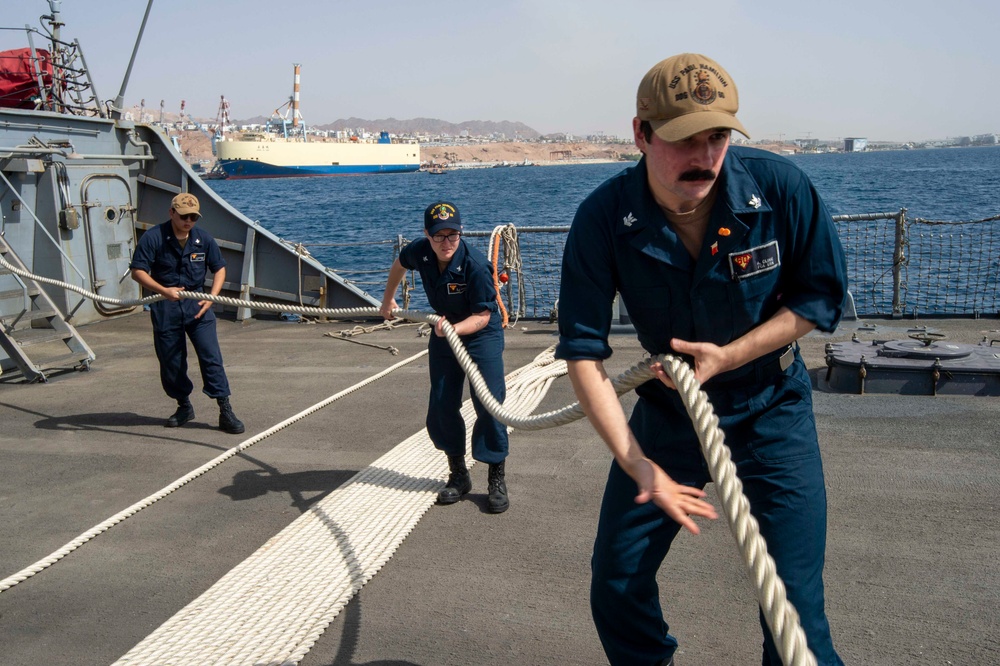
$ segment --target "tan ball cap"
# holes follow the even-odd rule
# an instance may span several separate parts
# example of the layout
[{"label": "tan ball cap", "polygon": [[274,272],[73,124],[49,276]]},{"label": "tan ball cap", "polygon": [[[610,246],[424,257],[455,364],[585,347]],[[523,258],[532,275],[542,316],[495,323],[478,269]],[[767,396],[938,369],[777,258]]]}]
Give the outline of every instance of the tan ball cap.
[{"label": "tan ball cap", "polygon": [[655,134],[665,141],[680,141],[705,130],[717,128],[734,129],[749,138],[749,134],[735,116],[739,106],[737,88],[728,73],[715,61],[702,55],[689,53],[673,56],[662,61],[649,70],[639,85],[637,96],[637,116],[640,120],[649,121]]},{"label": "tan ball cap", "polygon": [[172,201],[171,206],[179,215],[196,214],[200,216],[200,205],[198,199],[193,194],[187,193],[183,193],[174,197]]}]

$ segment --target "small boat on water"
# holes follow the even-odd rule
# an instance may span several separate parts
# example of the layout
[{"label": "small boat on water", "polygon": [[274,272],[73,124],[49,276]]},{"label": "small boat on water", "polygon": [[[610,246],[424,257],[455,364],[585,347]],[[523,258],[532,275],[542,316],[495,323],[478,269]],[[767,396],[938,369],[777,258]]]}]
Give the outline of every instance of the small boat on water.
[{"label": "small boat on water", "polygon": [[443,167],[439,166],[433,166],[426,169],[427,173],[434,175],[442,175],[447,173],[447,169]]},{"label": "small boat on water", "polygon": [[220,169],[213,169],[200,174],[200,178],[203,180],[220,180],[227,179],[228,175]]},{"label": "small boat on water", "polygon": [[200,164],[193,165],[195,171],[201,180],[220,180],[228,178],[227,174],[220,168],[217,162],[214,162],[210,168],[206,169]]}]

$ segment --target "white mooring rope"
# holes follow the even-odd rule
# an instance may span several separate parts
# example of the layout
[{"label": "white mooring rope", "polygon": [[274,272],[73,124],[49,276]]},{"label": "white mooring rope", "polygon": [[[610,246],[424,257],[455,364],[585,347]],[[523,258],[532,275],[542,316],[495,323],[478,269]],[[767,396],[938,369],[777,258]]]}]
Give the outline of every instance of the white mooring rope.
[{"label": "white mooring rope", "polygon": [[[200,666],[207,664],[251,664],[263,666],[292,666],[302,659],[345,605],[383,566],[433,503],[448,471],[445,457],[434,448],[425,429],[410,437],[318,502],[254,553],[124,655],[115,665]],[[566,371],[564,365],[554,361],[550,348],[529,365],[507,375],[509,411],[528,414],[545,395],[537,387],[549,384]],[[468,443],[476,415],[470,400],[462,408]]]},{"label": "white mooring rope", "polygon": [[230,458],[271,435],[340,399],[378,380],[397,369],[418,359],[427,354],[425,350],[392,366],[312,406],[259,434],[248,439],[158,491],[139,501],[82,534],[48,556],[17,573],[0,580],[0,592],[5,591],[50,566],[93,538],[166,496]]},{"label": "white mooring rope", "polygon": [[[729,450],[708,399],[686,363],[674,355],[664,354],[647,359],[611,381],[620,396],[655,376],[648,368],[659,361],[673,381],[693,422],[728,522],[745,564],[753,579],[758,600],[783,662],[788,666],[813,666],[817,662],[808,647],[797,612],[787,598],[784,584],[778,576],[773,558],[767,552],[766,542],[760,534],[758,522],[751,514]],[[505,408],[493,396],[453,327],[446,320],[441,328],[481,402],[496,419],[517,429],[538,430],[565,424],[583,417],[583,411],[578,402],[543,414],[527,416]],[[336,318],[351,318],[361,316],[380,316],[377,308],[352,308],[330,309],[248,301],[198,292],[180,292],[180,298],[210,301],[259,311],[290,312]],[[93,300],[125,307],[142,305],[164,299],[160,294],[133,301],[102,296],[73,285],[23,271],[0,257],[0,264],[18,275],[73,291]],[[441,316],[407,310],[395,310],[397,316],[435,325]]]}]

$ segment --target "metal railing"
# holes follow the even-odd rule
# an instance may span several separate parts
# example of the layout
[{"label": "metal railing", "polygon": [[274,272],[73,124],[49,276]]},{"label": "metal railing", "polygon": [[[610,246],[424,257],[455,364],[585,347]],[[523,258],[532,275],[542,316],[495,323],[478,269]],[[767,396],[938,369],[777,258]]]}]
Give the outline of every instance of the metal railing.
[{"label": "metal railing", "polygon": [[[1000,317],[1000,215],[973,221],[945,221],[908,217],[905,208],[892,212],[833,216],[846,254],[849,286],[858,316],[881,317]],[[546,227],[516,227],[517,251],[501,250],[498,267],[509,279],[500,289],[510,316],[532,319],[551,319],[555,318],[562,256],[569,225]],[[395,240],[358,245],[377,245],[378,258],[356,262],[366,269],[351,268],[345,256],[333,262],[333,269],[351,281],[370,286],[379,292],[392,261],[409,241],[400,235]],[[465,241],[487,255],[492,231],[464,231]],[[408,307],[423,307],[426,301],[410,275],[406,290]],[[509,262],[511,256],[516,257],[516,267]],[[320,249],[326,244],[310,244]]]},{"label": "metal railing", "polygon": [[895,213],[833,216],[847,257],[849,283],[858,316],[964,317],[1000,316],[1000,215],[972,221],[944,221],[908,217],[904,208]]},{"label": "metal railing", "polygon": [[[14,91],[2,106],[17,106],[14,102],[19,102],[35,109],[77,115],[107,116],[102,108],[79,41],[66,42],[60,38],[61,21],[53,17],[45,17],[52,19],[50,28],[44,32],[28,26],[21,28],[0,27],[1,32],[24,32],[28,51],[26,65],[34,80],[35,86]],[[20,66],[12,60],[22,58],[19,54],[8,54],[0,57],[2,66],[16,72]],[[45,47],[36,46],[34,35],[42,37]]]}]

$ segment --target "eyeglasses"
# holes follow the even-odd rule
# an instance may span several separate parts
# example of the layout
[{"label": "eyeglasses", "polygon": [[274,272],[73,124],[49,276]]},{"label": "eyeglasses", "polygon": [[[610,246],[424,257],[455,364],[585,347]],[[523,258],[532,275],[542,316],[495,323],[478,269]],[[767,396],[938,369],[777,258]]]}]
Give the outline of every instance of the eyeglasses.
[{"label": "eyeglasses", "polygon": [[431,237],[434,242],[441,243],[446,242],[453,243],[457,243],[461,237],[461,233],[455,233],[451,234],[436,234]]},{"label": "eyeglasses", "polygon": [[178,213],[178,218],[183,221],[188,222],[196,222],[200,219],[200,215],[196,213],[186,214],[182,215]]}]

